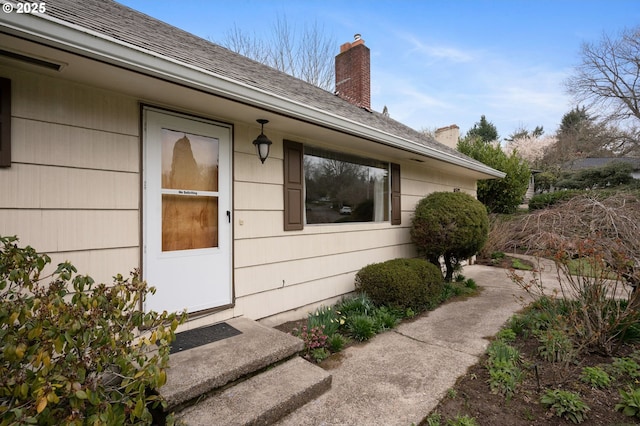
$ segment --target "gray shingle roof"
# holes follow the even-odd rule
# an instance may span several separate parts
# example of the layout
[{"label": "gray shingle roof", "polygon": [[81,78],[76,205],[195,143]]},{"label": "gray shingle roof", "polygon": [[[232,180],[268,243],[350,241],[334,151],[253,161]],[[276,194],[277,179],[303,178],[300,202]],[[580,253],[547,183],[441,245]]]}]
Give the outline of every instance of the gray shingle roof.
[{"label": "gray shingle roof", "polygon": [[203,70],[234,80],[263,91],[291,99],[321,110],[329,111],[348,120],[356,122],[395,136],[413,141],[469,162],[468,157],[405,125],[377,112],[369,112],[350,103],[327,91],[240,55],[227,49],[118,3],[108,0],[57,0],[47,3],[47,15],[102,34],[120,41],[164,56]]},{"label": "gray shingle roof", "polygon": [[566,163],[565,167],[571,170],[580,170],[585,169],[602,167],[611,163],[617,162],[621,162],[629,164],[633,166],[634,170],[640,170],[640,158],[620,157],[595,157],[589,158],[577,159]]}]

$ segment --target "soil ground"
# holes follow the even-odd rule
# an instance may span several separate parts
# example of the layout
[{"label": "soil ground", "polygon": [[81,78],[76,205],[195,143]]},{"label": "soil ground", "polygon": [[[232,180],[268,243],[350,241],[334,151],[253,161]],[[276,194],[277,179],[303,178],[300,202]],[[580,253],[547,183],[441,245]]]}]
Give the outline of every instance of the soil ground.
[{"label": "soil ground", "polygon": [[[502,395],[491,393],[488,382],[489,378],[486,355],[463,376],[456,383],[432,413],[438,413],[441,417],[441,424],[445,425],[448,420],[461,416],[473,417],[478,425],[508,425],[512,426],[549,425],[568,425],[573,423],[555,416],[553,412],[539,402],[545,391],[551,389],[562,389],[578,393],[582,400],[591,408],[583,425],[640,425],[640,420],[636,417],[628,417],[615,410],[615,406],[620,400],[619,389],[627,389],[628,385],[638,386],[638,380],[626,376],[614,381],[608,389],[595,389],[579,380],[583,367],[609,365],[614,359],[595,353],[587,354],[570,363],[556,363],[548,362],[538,355],[539,342],[534,336],[528,338],[518,337],[516,341],[509,344],[519,349],[523,360],[524,378],[513,396],[508,400]],[[488,259],[479,259],[477,263],[505,268],[511,268],[513,259],[507,256],[499,261]],[[636,342],[622,346],[616,357],[624,357],[640,350],[640,343]],[[426,419],[420,425],[428,425]]]},{"label": "soil ground", "polygon": [[[627,417],[613,409],[620,399],[618,388],[626,389],[626,385],[634,383],[631,378],[622,378],[615,382],[607,389],[595,389],[580,381],[579,376],[583,367],[610,364],[613,359],[596,354],[590,354],[581,358],[578,362],[569,364],[547,362],[537,355],[539,343],[535,338],[518,340],[510,345],[518,348],[523,357],[525,368],[525,378],[510,400],[506,400],[504,396],[491,393],[488,382],[489,374],[486,364],[486,355],[480,362],[469,369],[466,375],[460,378],[434,411],[441,415],[443,425],[449,419],[465,415],[475,418],[478,425],[567,425],[572,423],[556,416],[538,401],[547,389],[561,389],[579,393],[582,400],[591,408],[583,425],[633,425],[640,424],[637,418]],[[623,357],[630,354],[635,350],[640,350],[640,345],[625,345],[616,356]]]}]

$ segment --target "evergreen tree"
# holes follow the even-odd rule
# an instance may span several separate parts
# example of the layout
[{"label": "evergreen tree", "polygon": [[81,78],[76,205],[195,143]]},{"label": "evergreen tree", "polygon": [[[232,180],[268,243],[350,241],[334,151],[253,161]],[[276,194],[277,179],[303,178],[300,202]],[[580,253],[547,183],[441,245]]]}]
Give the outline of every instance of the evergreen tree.
[{"label": "evergreen tree", "polygon": [[478,138],[484,142],[490,142],[498,140],[499,138],[498,132],[496,127],[493,123],[488,121],[484,115],[482,115],[479,122],[476,122],[472,128],[467,132],[466,137],[469,138]]}]

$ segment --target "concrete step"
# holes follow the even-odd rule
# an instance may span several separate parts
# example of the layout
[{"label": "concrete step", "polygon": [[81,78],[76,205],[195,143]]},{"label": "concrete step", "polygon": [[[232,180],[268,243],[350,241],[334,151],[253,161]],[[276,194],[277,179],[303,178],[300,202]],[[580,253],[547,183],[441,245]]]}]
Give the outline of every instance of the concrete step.
[{"label": "concrete step", "polygon": [[331,375],[319,367],[299,357],[296,357],[262,373],[243,381],[184,410],[176,415],[177,423],[182,422],[188,426],[203,426],[222,425],[229,426],[268,425],[273,423],[310,401],[321,395],[331,387]]},{"label": "concrete step", "polygon": [[243,333],[238,335],[171,355],[167,372],[167,382],[159,391],[168,403],[167,412],[175,411],[208,393],[295,355],[303,349],[304,345],[301,339],[265,326],[246,318],[236,318],[225,322]]}]

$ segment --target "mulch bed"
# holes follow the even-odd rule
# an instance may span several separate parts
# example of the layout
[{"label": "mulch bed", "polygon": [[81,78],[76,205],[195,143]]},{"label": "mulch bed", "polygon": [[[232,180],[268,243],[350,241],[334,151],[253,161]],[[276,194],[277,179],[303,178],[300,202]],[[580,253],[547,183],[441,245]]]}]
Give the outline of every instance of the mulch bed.
[{"label": "mulch bed", "polygon": [[[526,370],[524,381],[510,400],[506,400],[504,396],[491,393],[488,382],[489,374],[486,364],[486,356],[477,364],[471,367],[465,375],[459,379],[453,389],[439,404],[434,411],[438,413],[445,419],[466,415],[474,417],[479,425],[568,425],[573,423],[555,416],[543,405],[539,403],[540,398],[547,389],[561,389],[579,393],[583,401],[591,408],[583,425],[638,425],[638,419],[625,416],[621,413],[614,411],[615,404],[619,402],[619,382],[615,383],[608,389],[594,389],[578,380],[583,367],[610,363],[612,359],[596,354],[590,354],[580,358],[579,363],[550,363],[537,356],[539,342],[534,338],[519,340],[511,345],[519,349],[525,360],[531,364]],[[638,344],[624,346],[616,356],[623,357],[640,348]]]},{"label": "mulch bed", "polygon": [[[502,395],[494,394],[490,392],[486,355],[464,375],[440,402],[433,412],[441,414],[443,426],[448,419],[466,415],[474,418],[478,425],[508,425],[512,426],[551,425],[568,425],[573,423],[555,416],[550,410],[539,402],[545,391],[551,389],[562,389],[578,393],[582,400],[591,408],[583,425],[635,425],[640,424],[637,418],[627,417],[613,409],[620,399],[618,388],[626,388],[629,383],[637,387],[638,383],[629,378],[613,383],[609,389],[595,389],[580,381],[579,376],[584,367],[612,363],[612,358],[595,353],[588,354],[571,363],[551,363],[538,356],[538,348],[540,344],[535,337],[524,338],[520,337],[510,345],[518,349],[523,356],[525,377],[513,396],[508,400]],[[478,259],[477,263],[502,268],[511,268],[513,259],[507,256],[499,261],[492,259]],[[640,349],[640,342],[622,346],[616,357],[624,357]],[[521,260],[525,264],[533,265],[529,262]],[[421,425],[428,424],[424,420]]]}]

